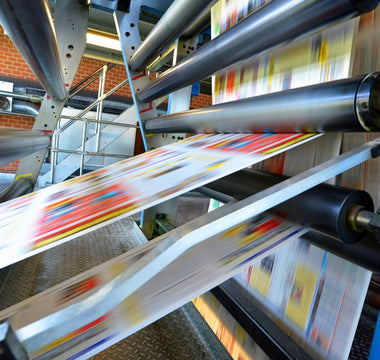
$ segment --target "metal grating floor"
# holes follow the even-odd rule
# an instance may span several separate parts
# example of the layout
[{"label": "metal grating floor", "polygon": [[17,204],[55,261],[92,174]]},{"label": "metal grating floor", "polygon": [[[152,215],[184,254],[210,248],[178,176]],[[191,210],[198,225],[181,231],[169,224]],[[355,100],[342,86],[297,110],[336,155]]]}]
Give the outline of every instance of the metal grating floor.
[{"label": "metal grating floor", "polygon": [[378,311],[366,304],[364,304],[358,326],[356,331],[355,336],[349,356],[349,360],[361,360],[368,359],[369,354],[375,330],[377,319],[379,315],[379,311]]},{"label": "metal grating floor", "polygon": [[[139,245],[140,241],[132,230],[134,221],[140,218],[136,215],[117,222],[74,240],[3,269],[0,272],[0,311],[61,282],[119,255]],[[232,359],[192,304],[187,305],[168,315],[95,356],[90,359],[142,359],[146,360],[207,359]],[[179,202],[177,224],[186,222],[206,212],[208,205],[207,199],[188,197],[182,197]]]},{"label": "metal grating floor", "polygon": [[[110,359],[137,360],[191,360],[195,359],[200,360],[231,360],[230,356],[222,345],[209,328],[206,323],[201,330],[195,329],[190,320],[201,315],[194,313],[197,311],[192,304],[188,304],[183,307],[164,317],[147,327],[132,335],[91,358],[91,360]],[[197,318],[196,323],[204,322],[203,318]]]}]

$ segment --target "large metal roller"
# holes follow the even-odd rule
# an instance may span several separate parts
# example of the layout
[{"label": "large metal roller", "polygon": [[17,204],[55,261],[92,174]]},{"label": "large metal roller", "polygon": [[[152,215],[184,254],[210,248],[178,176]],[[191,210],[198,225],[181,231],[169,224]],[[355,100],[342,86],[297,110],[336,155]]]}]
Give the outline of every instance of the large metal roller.
[{"label": "large metal roller", "polygon": [[49,2],[46,0],[4,0],[0,2],[0,21],[5,30],[41,84],[50,96],[54,96],[60,100],[62,100],[66,97],[66,93],[62,68],[60,60],[56,36],[49,7]]},{"label": "large metal roller", "polygon": [[149,34],[142,44],[137,50],[130,60],[129,64],[132,69],[140,71],[144,69],[149,62],[156,55],[168,44],[177,38],[201,15],[203,11],[209,9],[216,0],[175,0],[167,10],[160,20]]},{"label": "large metal roller", "polygon": [[48,147],[50,143],[50,137],[44,133],[40,131],[26,130],[19,130],[7,128],[0,128],[0,166],[6,165],[10,162],[21,158],[25,156],[33,153],[39,150],[44,149]]},{"label": "large metal roller", "polygon": [[145,121],[144,127],[149,132],[195,132],[199,133],[208,132],[224,133],[235,132],[318,132],[341,131],[375,131],[380,129],[380,73],[374,73],[369,75],[346,79],[264,95],[168,115]]},{"label": "large metal roller", "polygon": [[[367,192],[360,190],[347,189],[342,187],[325,184],[321,184],[277,206],[273,209],[276,213],[296,222],[337,237],[343,241],[349,243],[357,242],[363,238],[367,233],[365,230],[359,231],[350,227],[350,218],[356,215],[357,212],[364,210],[372,212],[374,208],[373,202],[371,197]],[[251,170],[245,170],[237,172],[217,181],[208,184],[207,188],[223,193],[238,199],[247,197],[282,181],[287,177]]]},{"label": "large metal roller", "polygon": [[273,0],[267,3],[226,31],[199,49],[172,68],[165,72],[149,84],[137,94],[138,100],[147,102],[168,94],[173,91],[203,79],[228,66],[263,52],[271,48],[291,41],[299,37],[316,31],[340,20],[350,18],[372,10],[378,5],[380,0]]},{"label": "large metal roller", "polygon": [[372,233],[365,236],[361,241],[354,244],[349,244],[335,240],[336,239],[316,231],[310,231],[303,235],[302,234],[302,239],[306,240],[315,245],[336,255],[356,264],[376,273],[380,273],[380,244],[374,240]]}]

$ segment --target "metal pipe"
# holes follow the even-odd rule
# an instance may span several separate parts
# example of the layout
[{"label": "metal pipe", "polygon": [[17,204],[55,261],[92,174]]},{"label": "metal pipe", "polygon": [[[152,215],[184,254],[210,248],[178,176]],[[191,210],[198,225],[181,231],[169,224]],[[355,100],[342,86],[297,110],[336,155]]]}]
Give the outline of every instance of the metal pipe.
[{"label": "metal pipe", "polygon": [[[84,109],[79,113],[78,112],[77,117],[81,117],[87,113],[94,107],[99,103],[128,83],[129,79],[125,79],[122,81],[117,85],[101,97],[96,100],[91,104]],[[60,134],[75,122],[75,120],[70,121],[63,125],[62,128],[57,128],[56,132],[58,136]]]},{"label": "metal pipe", "polygon": [[112,157],[124,159],[129,158],[132,156],[126,155],[115,154],[109,153],[94,152],[88,151],[84,151],[70,150],[53,148],[52,147],[51,152],[57,153],[60,152],[64,153],[73,154],[86,155],[93,156]]},{"label": "metal pipe", "polygon": [[12,112],[14,111],[32,116],[33,117],[37,117],[37,116],[39,112],[40,108],[37,104],[31,103],[27,101],[14,100],[12,104]]},{"label": "metal pipe", "polygon": [[196,189],[197,191],[206,196],[221,202],[225,204],[230,202],[234,200],[234,197],[228,195],[210,188],[206,187],[207,186],[203,186],[201,187]]},{"label": "metal pipe", "polygon": [[202,31],[209,27],[211,22],[211,10],[210,8],[206,8],[192,24],[183,32],[182,37],[187,38],[189,38]]},{"label": "metal pipe", "polygon": [[0,2],[0,21],[5,30],[41,84],[49,95],[61,100],[65,99],[66,95],[66,91],[55,31],[50,11],[48,0],[5,0]]},{"label": "metal pipe", "polygon": [[[99,121],[101,120],[103,111],[103,100],[97,105],[96,116],[96,121],[97,119],[95,133],[96,131],[96,152],[99,152],[101,129],[101,125]],[[104,94],[105,82],[105,78],[107,71],[107,65],[103,65],[103,71],[100,77],[99,78],[99,82],[98,97],[101,98]]]},{"label": "metal pipe", "polygon": [[273,0],[268,2],[226,31],[199,49],[172,68],[168,70],[150,83],[137,94],[138,100],[142,102],[148,102],[181,88],[208,77],[218,71],[238,62],[259,54],[271,48],[291,41],[297,38],[317,31],[340,20],[354,17],[360,14],[374,9],[380,1],[378,0]]},{"label": "metal pipe", "polygon": [[13,111],[12,112],[0,110],[0,114],[6,114],[10,115],[8,114],[19,116],[27,117],[31,117],[35,118],[37,116],[25,113],[21,113]]},{"label": "metal pipe", "polygon": [[[363,238],[367,232],[363,229],[351,228],[349,223],[350,219],[351,209],[356,206],[360,206],[364,210],[373,211],[374,207],[371,196],[367,192],[360,190],[347,189],[342,187],[325,184],[321,184],[274,208],[273,211],[293,221],[337,237],[343,241],[349,243],[357,242]],[[238,199],[244,198],[284,181],[288,177],[251,170],[246,170],[237,172],[222,179],[206,185],[206,187]]]},{"label": "metal pipe", "polygon": [[82,133],[82,141],[81,148],[80,161],[79,174],[80,176],[83,175],[84,161],[85,148],[87,139],[87,122],[83,122]]},{"label": "metal pipe", "polygon": [[[91,74],[87,76],[87,77],[83,79],[77,84],[72,88],[70,94],[67,96],[66,101],[68,101],[69,100],[80,92],[98,79],[101,75],[103,71],[103,66],[102,66]],[[110,64],[112,65],[108,66],[107,71],[109,71],[117,65],[115,64]]]},{"label": "metal pipe", "polygon": [[20,130],[5,128],[0,128],[0,166],[6,165],[12,161],[19,159],[25,156],[33,153],[39,150],[44,149],[50,144],[50,139],[47,135],[40,131],[26,130]]},{"label": "metal pipe", "polygon": [[25,94],[21,94],[0,90],[0,96],[12,97],[12,98],[16,99],[23,100],[34,103],[41,103],[43,99],[43,97],[36,95]]},{"label": "metal pipe", "polygon": [[145,122],[145,129],[149,132],[264,132],[318,132],[341,131],[375,131],[380,129],[380,102],[377,97],[380,90],[380,73],[373,73],[368,75],[288,90],[192,110],[151,119]]},{"label": "metal pipe", "polygon": [[196,18],[203,13],[205,9],[208,9],[217,1],[213,0],[200,0],[196,1],[192,0],[175,0],[167,10],[159,21],[144,41],[131,58],[129,63],[130,67],[134,70],[142,71],[154,57],[158,55],[161,50],[168,44],[178,38],[187,27],[193,23]]},{"label": "metal pipe", "polygon": [[123,123],[111,121],[101,120],[92,119],[79,117],[75,116],[61,115],[61,118],[65,119],[69,119],[83,121],[98,123],[103,124],[112,125],[129,128],[139,128],[139,126],[137,125]]},{"label": "metal pipe", "polygon": [[339,240],[316,231],[310,231],[301,236],[305,240],[336,255],[376,273],[380,273],[380,244],[374,239],[372,234],[368,234],[361,241],[354,244],[347,244]]},{"label": "metal pipe", "polygon": [[[51,164],[50,179],[50,183],[53,183],[54,178],[55,174],[55,169],[57,165],[58,161],[58,156],[57,152],[55,152],[51,151]],[[57,122],[56,131],[53,132],[53,134],[51,142],[51,149],[54,149],[59,147],[59,137],[57,129],[58,130],[59,130],[61,126],[61,118],[59,118]]]}]

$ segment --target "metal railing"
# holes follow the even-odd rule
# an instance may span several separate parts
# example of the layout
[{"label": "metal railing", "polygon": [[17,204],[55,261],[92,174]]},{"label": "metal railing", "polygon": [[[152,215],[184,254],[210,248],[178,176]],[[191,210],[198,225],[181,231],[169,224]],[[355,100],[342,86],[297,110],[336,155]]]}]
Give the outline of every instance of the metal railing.
[{"label": "metal railing", "polygon": [[[51,167],[50,180],[53,184],[54,178],[55,168],[59,165],[58,160],[58,153],[76,154],[80,155],[79,173],[82,175],[86,155],[109,157],[125,158],[130,157],[125,155],[105,153],[100,151],[100,144],[102,125],[110,125],[128,128],[138,128],[137,125],[128,124],[117,122],[102,120],[103,110],[103,101],[122,87],[128,83],[128,79],[125,79],[106,93],[104,93],[106,77],[106,73],[113,68],[116,64],[105,64],[86,77],[73,87],[66,100],[70,99],[98,79],[99,79],[98,98],[75,116],[62,115],[58,121],[57,126],[52,138],[51,157]],[[79,120],[83,123],[80,150],[61,149],[59,146],[60,136]],[[87,151],[86,148],[88,125],[90,123],[95,123],[95,132],[96,140],[95,151]],[[96,114],[95,119],[84,118],[87,113],[96,108]],[[68,119],[68,121],[61,125],[61,119]]]}]

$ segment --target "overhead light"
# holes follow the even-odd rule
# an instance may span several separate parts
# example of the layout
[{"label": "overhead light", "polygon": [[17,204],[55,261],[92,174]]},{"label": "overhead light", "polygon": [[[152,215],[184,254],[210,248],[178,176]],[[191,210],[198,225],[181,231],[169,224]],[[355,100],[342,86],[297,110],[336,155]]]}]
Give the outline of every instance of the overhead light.
[{"label": "overhead light", "polygon": [[96,46],[114,50],[121,51],[121,46],[118,37],[112,34],[104,33],[99,31],[93,30],[89,30],[87,33],[87,38],[86,40],[87,44],[94,45]]}]

